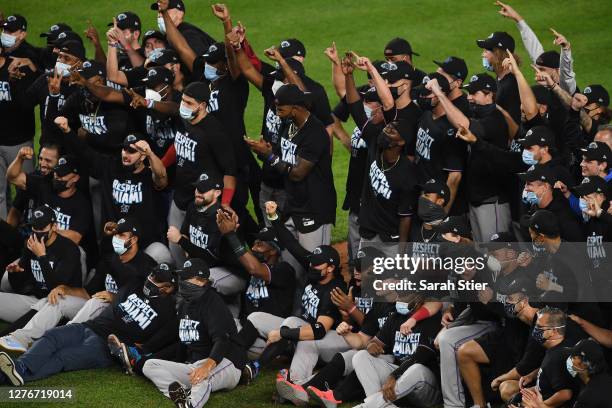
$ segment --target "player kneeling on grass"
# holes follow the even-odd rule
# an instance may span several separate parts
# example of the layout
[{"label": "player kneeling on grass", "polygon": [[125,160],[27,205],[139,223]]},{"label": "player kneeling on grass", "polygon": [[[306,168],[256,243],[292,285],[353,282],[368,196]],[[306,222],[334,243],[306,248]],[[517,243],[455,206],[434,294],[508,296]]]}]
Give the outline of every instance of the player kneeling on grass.
[{"label": "player kneeling on grass", "polygon": [[180,359],[183,363],[157,359],[148,359],[143,366],[143,374],[151,380],[163,394],[170,398],[179,407],[201,407],[205,405],[213,391],[233,389],[238,385],[246,359],[246,352],[235,341],[237,331],[232,314],[212,285],[209,268],[203,260],[194,258],[186,261],[179,273],[179,294],[182,299],[178,306],[179,324],[178,332],[181,344],[179,354],[187,356]]},{"label": "player kneeling on grass", "polygon": [[155,268],[144,282],[134,282],[120,290],[114,299],[112,307],[107,308],[96,318],[84,323],[70,324],[48,330],[25,354],[14,360],[5,353],[0,351],[0,382],[7,382],[15,386],[21,386],[26,382],[37,380],[65,371],[71,371],[109,367],[113,361],[107,347],[107,339],[115,337],[128,344],[139,344],[143,353],[155,352],[157,347],[163,347],[175,339],[177,323],[175,315],[174,279],[168,269]]}]

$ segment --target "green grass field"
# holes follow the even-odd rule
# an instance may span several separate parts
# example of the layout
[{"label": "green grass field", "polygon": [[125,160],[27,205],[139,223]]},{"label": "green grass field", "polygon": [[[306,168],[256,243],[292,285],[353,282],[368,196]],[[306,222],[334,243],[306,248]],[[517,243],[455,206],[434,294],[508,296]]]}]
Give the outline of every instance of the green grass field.
[{"label": "green grass field", "polygon": [[[332,105],[338,101],[331,84],[330,64],[322,51],[334,40],[340,52],[349,49],[373,59],[381,58],[384,45],[392,37],[401,36],[409,39],[415,51],[422,55],[415,58],[415,65],[426,71],[435,70],[432,60],[454,55],[465,58],[471,73],[482,72],[480,50],[475,44],[476,39],[485,37],[494,31],[507,31],[514,36],[525,73],[533,77],[527,57],[514,24],[498,15],[492,0],[481,1],[419,0],[372,0],[365,2],[341,0],[331,2],[322,0],[300,1],[290,0],[282,2],[239,0],[229,4],[234,23],[241,21],[247,29],[247,36],[257,53],[285,38],[294,37],[301,39],[307,47],[306,72],[326,86]],[[612,4],[605,0],[582,1],[522,0],[511,2],[539,36],[546,49],[553,49],[553,38],[548,29],[552,27],[566,36],[572,45],[578,84],[583,87],[591,83],[601,83],[610,89],[612,74],[612,50],[610,21],[612,17]],[[97,27],[103,39],[107,23],[119,12],[129,10],[139,14],[145,30],[156,28],[156,14],[149,9],[150,0],[125,0],[119,3],[78,0],[0,0],[0,9],[7,16],[13,13],[23,14],[28,20],[31,44],[44,45],[38,34],[59,21],[69,23],[76,31],[83,32],[89,19]],[[40,386],[71,387],[76,390],[78,407],[135,407],[172,406],[151,385],[141,378],[128,378],[121,375],[118,369],[66,373],[31,385]],[[271,405],[273,373],[269,370],[252,386],[213,395],[208,405],[212,407],[266,407]],[[216,38],[221,39],[222,27],[210,11],[210,2],[186,0],[187,21],[197,24]],[[343,202],[345,181],[348,165],[348,153],[336,142],[334,158],[334,171],[339,204]],[[261,122],[262,102],[256,90],[252,88],[246,118],[249,136],[257,138]],[[337,223],[333,233],[334,242],[346,239],[346,214],[338,208]],[[345,127],[351,133],[352,124]]]}]

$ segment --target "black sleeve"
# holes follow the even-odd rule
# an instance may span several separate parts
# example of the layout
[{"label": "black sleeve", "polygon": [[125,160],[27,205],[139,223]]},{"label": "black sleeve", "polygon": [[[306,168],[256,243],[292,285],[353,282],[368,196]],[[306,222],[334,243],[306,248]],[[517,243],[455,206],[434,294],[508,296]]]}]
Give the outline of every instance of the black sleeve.
[{"label": "black sleeve", "polygon": [[332,125],[334,121],[331,115],[331,111],[329,101],[326,93],[324,88],[320,87],[315,93],[316,100],[314,101],[313,108],[313,114],[322,122],[325,127]]},{"label": "black sleeve", "polygon": [[375,337],[382,342],[385,346],[389,346],[393,345],[394,341],[394,325],[396,324],[394,321],[394,315],[391,315],[386,321],[382,328],[377,332]]},{"label": "black sleeve", "polygon": [[511,151],[500,148],[492,144],[480,139],[478,139],[475,143],[471,145],[472,149],[479,151],[488,157],[494,162],[496,163],[496,168],[508,174],[514,174],[526,171],[529,167],[522,160],[521,153]]},{"label": "black sleeve", "polygon": [[141,348],[145,354],[155,352],[164,348],[165,347],[178,341],[178,318],[173,314],[161,328],[143,344]]},{"label": "black sleeve", "polygon": [[61,284],[73,287],[79,287],[83,284],[75,286],[76,282],[75,275],[80,276],[81,267],[80,262],[80,253],[77,246],[70,241],[70,245],[65,246],[68,250],[60,260],[56,260],[52,267],[47,256],[38,257],[44,279],[50,290]]},{"label": "black sleeve", "polygon": [[229,132],[221,132],[210,139],[210,147],[212,150],[220,169],[223,171],[223,175],[236,176],[238,166],[236,162],[236,156],[231,136],[230,136]]},{"label": "black sleeve", "polygon": [[48,90],[47,75],[43,74],[38,77],[28,88],[26,91],[26,98],[30,103],[31,105],[35,105],[41,103],[43,99],[48,95]]},{"label": "black sleeve", "polygon": [[351,116],[355,122],[357,126],[361,129],[365,126],[368,121],[363,105],[363,102],[360,98],[357,102],[349,103],[347,105],[349,109]]},{"label": "black sleeve", "polygon": [[228,352],[230,347],[230,335],[232,332],[232,327],[229,325],[234,325],[233,317],[223,302],[218,298],[215,307],[208,311],[209,316],[207,320],[207,326],[208,332],[213,344],[209,357],[219,365]]},{"label": "black sleeve", "polygon": [[199,258],[204,260],[208,265],[212,265],[218,263],[218,257],[208,248],[204,249],[194,244],[188,239],[182,236],[178,244],[184,251],[188,253],[190,258]]},{"label": "black sleeve", "polygon": [[346,102],[346,98],[344,97],[340,99],[340,100],[337,104],[332,111],[333,115],[337,118],[342,122],[344,122],[348,121],[350,114],[348,107],[348,105]]},{"label": "black sleeve", "polygon": [[285,226],[280,218],[271,222],[274,229],[277,238],[284,248],[288,250],[295,259],[301,264],[303,268],[308,269],[310,264],[309,257],[311,256],[311,252],[302,247],[297,240]]},{"label": "black sleeve", "polygon": [[520,376],[524,376],[530,373],[539,367],[541,364],[545,354],[545,349],[537,343],[531,338],[529,338],[525,351],[520,361],[516,365],[516,369]]}]

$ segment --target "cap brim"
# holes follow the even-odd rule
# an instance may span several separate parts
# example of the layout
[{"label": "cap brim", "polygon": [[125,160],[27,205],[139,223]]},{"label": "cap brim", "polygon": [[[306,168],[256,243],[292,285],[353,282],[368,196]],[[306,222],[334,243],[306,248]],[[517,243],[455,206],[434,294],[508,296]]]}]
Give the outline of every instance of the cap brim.
[{"label": "cap brim", "polygon": [[154,3],[152,3],[150,7],[151,10],[159,10],[158,3],[156,2]]},{"label": "cap brim", "polygon": [[322,254],[311,254],[309,258],[309,262],[314,266],[318,266],[323,264],[326,263],[330,263],[330,260]]},{"label": "cap brim", "polygon": [[492,45],[490,41],[486,40],[477,40],[476,42],[478,46],[479,47],[485,49],[492,49]]}]

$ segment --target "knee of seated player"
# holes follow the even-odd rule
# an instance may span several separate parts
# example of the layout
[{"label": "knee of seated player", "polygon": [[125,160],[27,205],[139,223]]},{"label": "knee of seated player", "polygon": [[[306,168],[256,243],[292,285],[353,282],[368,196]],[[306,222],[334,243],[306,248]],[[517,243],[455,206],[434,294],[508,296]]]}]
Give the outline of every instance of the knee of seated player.
[{"label": "knee of seated player", "polygon": [[256,322],[260,321],[261,319],[266,313],[262,312],[252,312],[245,318],[248,320],[256,327],[257,327]]},{"label": "knee of seated player", "polygon": [[160,360],[155,359],[151,359],[146,361],[142,367],[142,371],[143,375],[150,378],[151,373],[152,373],[159,369],[160,368],[159,361]]},{"label": "knee of seated player", "polygon": [[367,350],[360,350],[354,355],[352,359],[352,363],[355,368],[364,362],[369,360],[372,357]]},{"label": "knee of seated player", "polygon": [[488,363],[488,359],[484,352],[478,343],[474,340],[470,340],[459,347],[457,351],[457,360],[459,364],[466,364],[471,362],[482,363]]},{"label": "knee of seated player", "polygon": [[501,383],[499,387],[500,396],[505,403],[512,398],[519,390],[518,381],[514,380],[509,380]]}]

